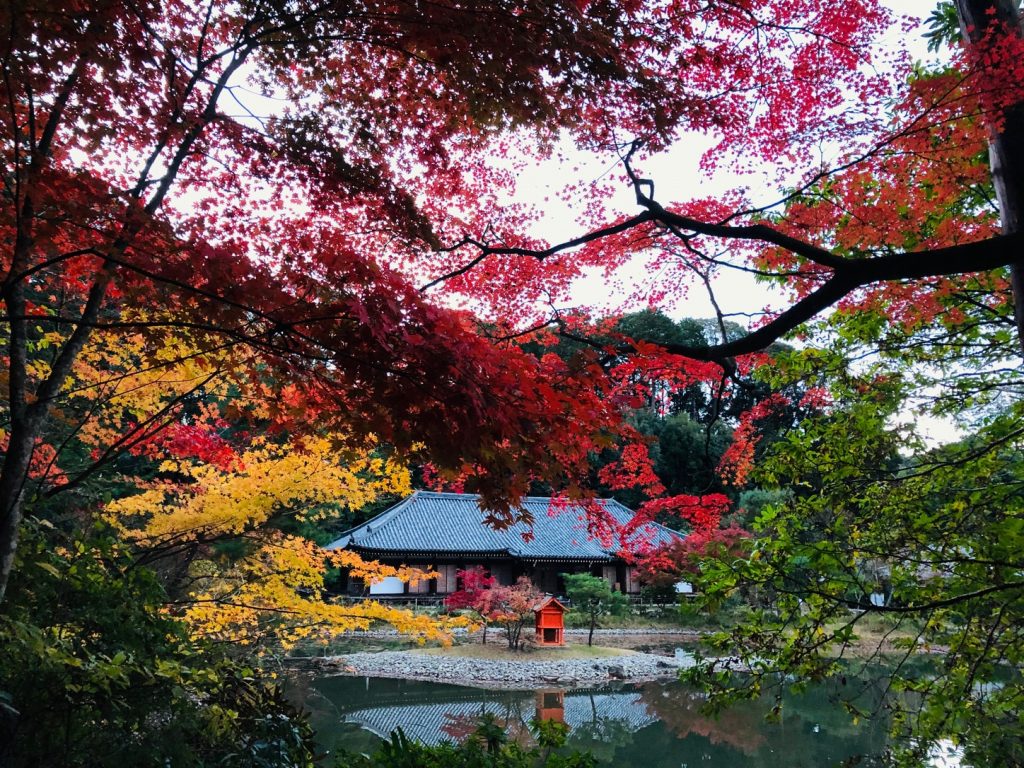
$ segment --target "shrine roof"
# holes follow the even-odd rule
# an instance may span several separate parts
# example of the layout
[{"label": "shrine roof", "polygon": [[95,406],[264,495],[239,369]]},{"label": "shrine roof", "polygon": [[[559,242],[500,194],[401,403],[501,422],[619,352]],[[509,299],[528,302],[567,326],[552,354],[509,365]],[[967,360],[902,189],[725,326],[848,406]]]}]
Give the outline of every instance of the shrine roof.
[{"label": "shrine roof", "polygon": [[[589,535],[584,507],[577,505],[553,505],[550,497],[527,497],[521,501],[522,508],[533,516],[532,538],[523,538],[530,529],[525,523],[517,523],[504,530],[496,530],[483,522],[487,512],[481,508],[479,495],[417,491],[409,497],[365,523],[350,530],[328,545],[326,549],[349,549],[371,553],[376,556],[444,553],[505,555],[520,559],[610,561],[623,546],[619,540],[602,541]],[[657,523],[644,523],[634,535],[657,547],[683,535]],[[618,527],[632,521],[635,512],[612,499],[597,500]]]}]

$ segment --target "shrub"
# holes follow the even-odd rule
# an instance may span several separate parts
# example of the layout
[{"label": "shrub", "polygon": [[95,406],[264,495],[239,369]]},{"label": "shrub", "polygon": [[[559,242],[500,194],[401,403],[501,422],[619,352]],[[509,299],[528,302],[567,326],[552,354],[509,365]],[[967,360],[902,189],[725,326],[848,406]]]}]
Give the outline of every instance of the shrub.
[{"label": "shrub", "polygon": [[374,754],[368,755],[342,751],[335,757],[334,768],[594,768],[596,762],[589,753],[572,752],[566,756],[557,751],[565,746],[569,728],[554,721],[535,721],[531,724],[538,744],[528,750],[515,743],[510,743],[505,732],[492,713],[481,716],[479,727],[463,745],[448,743],[437,746],[429,746],[410,741],[400,729],[393,732]]},{"label": "shrub", "polygon": [[588,646],[592,644],[593,633],[599,616],[605,613],[620,615],[626,613],[629,608],[629,600],[624,594],[613,591],[605,579],[587,574],[563,574],[566,587],[566,593],[578,610],[586,614],[589,620]]},{"label": "shrub", "polygon": [[136,563],[109,537],[66,538],[44,525],[26,524],[0,628],[0,764],[12,768],[23,766],[194,766],[308,768],[314,764],[313,734],[304,717],[283,700],[280,689],[259,671],[189,639],[183,624],[165,613],[165,594],[153,574]]}]

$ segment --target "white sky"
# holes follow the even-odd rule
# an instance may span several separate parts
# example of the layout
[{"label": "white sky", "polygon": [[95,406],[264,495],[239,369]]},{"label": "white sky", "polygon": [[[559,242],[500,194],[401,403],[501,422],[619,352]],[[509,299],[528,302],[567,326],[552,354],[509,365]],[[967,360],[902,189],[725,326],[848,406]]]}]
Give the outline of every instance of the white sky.
[{"label": "white sky", "polygon": [[[546,215],[531,234],[554,243],[582,234],[570,209],[559,203],[555,194],[570,179],[599,179],[615,166],[617,159],[608,156],[586,155],[567,146],[562,146],[563,162],[552,161],[522,170],[517,181],[517,198],[526,201],[549,200],[544,205]],[[704,152],[713,146],[714,138],[699,134],[687,134],[664,153],[644,164],[644,172],[655,180],[657,200],[666,203],[720,195],[740,186],[750,186],[752,179],[721,172],[710,178],[699,171],[699,162]],[[641,260],[635,260],[615,273],[611,282],[598,270],[574,283],[569,305],[588,307],[600,314],[623,310],[626,296],[650,278]],[[758,283],[749,275],[729,271],[715,281],[716,298],[725,313],[779,310],[789,303],[778,290]],[[957,440],[962,434],[950,421],[908,412],[903,415],[905,421],[916,421],[919,430],[931,445]],[[672,317],[713,317],[714,310],[702,286],[696,284],[676,306],[661,308]],[[924,20],[936,9],[937,0],[882,0],[884,5],[900,15]],[[889,42],[894,46],[905,46],[915,59],[934,60],[935,54],[928,53],[922,27],[906,37],[895,27]],[[630,214],[638,212],[631,187],[624,186],[614,203],[619,211]],[[751,189],[755,201],[768,202],[776,198],[778,190],[767,187]]]},{"label": "white sky", "polygon": [[[588,155],[564,145],[560,148],[566,160],[560,164],[554,161],[525,169],[517,179],[517,198],[527,201],[549,200],[544,206],[547,214],[532,233],[553,243],[568,239],[581,233],[570,210],[558,202],[553,194],[570,179],[599,179],[618,164],[616,158],[605,155]],[[712,179],[698,171],[701,156],[715,144],[715,138],[693,132],[685,135],[667,151],[644,163],[644,172],[655,181],[657,198],[662,204],[721,195],[740,186],[749,186],[754,179],[719,171]],[[570,303],[606,312],[621,310],[626,293],[645,284],[650,278],[641,261],[635,261],[614,275],[621,290],[610,290],[608,280],[597,270],[576,282]],[[756,282],[750,275],[732,272],[719,276],[716,282],[716,296],[725,314],[784,308],[788,303],[779,291]],[[698,285],[688,292],[686,299],[673,307],[663,307],[664,312],[677,319],[684,317],[713,317],[714,310],[703,286]],[[937,0],[882,0],[882,4],[900,15],[920,19],[926,19],[937,6]],[[932,58],[920,33],[904,36],[895,28],[890,39],[893,46],[904,45],[915,58],[923,60]],[[631,188],[624,185],[614,204],[621,213],[634,214],[638,212]],[[778,197],[778,189],[765,187],[751,189],[755,201],[772,202]]]},{"label": "white sky", "polygon": [[[516,199],[528,202],[543,201],[544,217],[529,234],[554,243],[574,237],[582,232],[571,209],[560,202],[556,193],[570,183],[603,178],[610,170],[617,170],[617,159],[608,155],[586,155],[565,144],[559,148],[565,160],[561,164],[554,160],[522,170],[517,179]],[[716,143],[713,137],[694,133],[682,136],[669,150],[643,163],[643,172],[654,179],[657,199],[663,203],[718,196],[740,186],[750,187],[756,180],[748,176],[740,177],[720,171],[712,179],[698,171],[701,156]],[[611,281],[597,271],[577,281],[572,289],[569,305],[587,307],[599,314],[634,308],[622,306],[626,297],[650,278],[642,260],[635,260],[615,273]],[[725,313],[779,310],[789,304],[778,290],[757,283],[748,275],[729,271],[715,280],[716,297]],[[674,307],[661,307],[670,317],[712,317],[715,313],[702,285],[694,285]],[[899,15],[925,19],[935,8],[938,0],[880,0]],[[893,29],[891,43],[894,47],[903,45],[918,59],[931,59],[920,31],[904,37],[897,27]],[[944,442],[958,437],[955,428],[950,424],[933,419],[917,419],[919,426],[935,441]],[[236,94],[256,113],[273,114],[279,111],[281,104],[247,90]],[[615,209],[628,215],[638,212],[632,189],[624,185],[614,201]],[[766,203],[777,199],[778,190],[767,186],[754,187],[749,191],[755,201]],[[230,97],[223,104],[227,112],[233,112]],[[745,324],[744,317],[734,317],[735,321]]]}]

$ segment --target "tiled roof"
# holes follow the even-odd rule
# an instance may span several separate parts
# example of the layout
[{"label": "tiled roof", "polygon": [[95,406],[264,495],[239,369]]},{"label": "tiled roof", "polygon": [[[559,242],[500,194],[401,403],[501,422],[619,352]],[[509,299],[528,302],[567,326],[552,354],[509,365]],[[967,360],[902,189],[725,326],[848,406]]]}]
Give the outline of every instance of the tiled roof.
[{"label": "tiled roof", "polygon": [[533,606],[532,610],[535,612],[540,611],[552,603],[558,606],[564,611],[569,609],[553,596],[548,595],[537,604]]},{"label": "tiled roof", "polygon": [[[619,542],[609,542],[610,546],[589,537],[582,507],[570,507],[556,514],[549,514],[550,499],[546,497],[527,497],[521,504],[534,516],[533,539],[525,542],[522,535],[529,528],[521,522],[501,532],[483,524],[483,516],[476,495],[417,491],[411,496],[328,545],[328,549],[348,548],[369,551],[379,555],[416,552],[431,553],[444,552],[507,555],[527,559],[578,559],[592,561],[608,560],[621,546]],[[681,535],[661,525],[647,524],[639,534],[650,539],[655,545],[665,543]],[[613,500],[601,500],[602,504],[621,526],[633,519],[633,511]]]}]

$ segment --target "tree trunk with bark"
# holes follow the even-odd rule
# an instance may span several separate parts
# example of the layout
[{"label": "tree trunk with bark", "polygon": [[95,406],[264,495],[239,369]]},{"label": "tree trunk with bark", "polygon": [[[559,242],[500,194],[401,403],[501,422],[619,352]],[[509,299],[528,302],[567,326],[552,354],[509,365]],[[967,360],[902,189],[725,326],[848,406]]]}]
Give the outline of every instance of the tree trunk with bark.
[{"label": "tree trunk with bark", "polygon": [[[990,115],[988,122],[990,129],[990,165],[1000,213],[1002,232],[1006,235],[1019,234],[1024,228],[1024,102],[1019,102],[1002,111],[1001,115]],[[963,37],[968,46],[977,46],[989,32],[996,32],[1009,28],[1022,35],[1022,19],[1016,0],[954,0]],[[1021,258],[1010,265],[1015,321],[1018,331],[1019,343],[1024,354],[1024,252]]]},{"label": "tree trunk with bark", "polygon": [[24,502],[24,488],[26,483],[34,445],[34,437],[23,422],[12,424],[11,434],[0,477],[0,603],[2,605],[18,545],[18,535],[23,516]]}]

